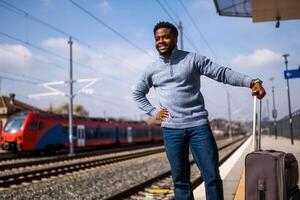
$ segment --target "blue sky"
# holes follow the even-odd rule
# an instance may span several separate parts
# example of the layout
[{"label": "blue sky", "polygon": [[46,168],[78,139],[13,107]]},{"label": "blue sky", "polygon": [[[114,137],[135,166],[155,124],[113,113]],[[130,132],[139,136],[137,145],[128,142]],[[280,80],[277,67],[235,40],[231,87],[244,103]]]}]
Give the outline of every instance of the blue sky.
[{"label": "blue sky", "polygon": [[[69,1],[53,0],[12,0],[4,2],[0,0],[0,62],[1,96],[16,92],[16,98],[44,109],[50,105],[56,106],[68,101],[64,96],[54,96],[44,97],[38,100],[27,98],[31,94],[49,92],[37,83],[66,80],[69,78],[69,51],[68,42],[69,34],[75,38],[73,47],[74,71],[74,79],[98,78],[100,79],[93,87],[94,95],[78,94],[73,102],[85,106],[91,116],[98,116],[125,117],[133,119],[140,119],[146,117],[137,108],[131,97],[131,89],[143,71],[158,55],[155,49],[152,28],[159,21],[172,21],[160,6],[157,0],[73,0],[79,5],[107,24],[123,36],[142,49],[142,51],[132,46],[126,41],[85,13]],[[272,107],[271,84],[270,77],[274,77],[275,97],[279,118],[288,114],[286,83],[283,77],[284,63],[282,54],[289,53],[289,69],[296,68],[300,65],[300,41],[299,37],[300,27],[300,20],[282,21],[279,29],[275,29],[275,22],[253,23],[250,18],[220,17],[216,12],[213,1],[207,0],[188,0],[182,1],[202,33],[202,37],[195,28],[185,12],[179,0],[159,0],[177,22],[181,20],[183,24],[184,32],[197,49],[190,45],[184,37],[184,49],[188,51],[197,51],[218,63],[255,78],[261,78],[267,91],[263,111],[267,116],[267,101],[271,112]],[[211,118],[221,117],[228,118],[226,90],[230,95],[232,115],[233,120],[251,120],[252,100],[249,89],[232,87],[202,77],[202,90],[206,103]],[[299,79],[290,79],[292,112],[300,108]],[[67,33],[63,34],[31,19],[41,20]],[[158,105],[154,91],[150,90],[149,99],[154,105]],[[53,55],[26,44],[26,42],[54,53]],[[28,15],[19,10],[9,8],[5,2],[25,11]],[[67,86],[58,86],[63,92],[68,92]],[[84,85],[76,83],[75,90],[79,90]],[[4,34],[15,38],[20,41],[9,38]]]}]

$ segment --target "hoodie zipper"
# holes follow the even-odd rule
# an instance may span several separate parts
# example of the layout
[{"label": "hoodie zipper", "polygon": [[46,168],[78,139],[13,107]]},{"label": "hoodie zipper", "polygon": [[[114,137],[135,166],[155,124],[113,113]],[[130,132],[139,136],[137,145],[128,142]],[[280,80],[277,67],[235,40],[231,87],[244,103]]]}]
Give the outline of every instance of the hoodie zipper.
[{"label": "hoodie zipper", "polygon": [[174,74],[172,64],[170,62],[170,75],[172,78]]}]

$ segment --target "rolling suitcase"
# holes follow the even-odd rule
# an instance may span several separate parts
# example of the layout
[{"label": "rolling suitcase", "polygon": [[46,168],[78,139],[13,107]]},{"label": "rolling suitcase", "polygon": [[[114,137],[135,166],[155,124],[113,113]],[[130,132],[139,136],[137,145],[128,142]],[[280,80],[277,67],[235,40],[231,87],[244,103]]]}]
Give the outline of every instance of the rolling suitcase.
[{"label": "rolling suitcase", "polygon": [[[247,155],[245,161],[245,200],[299,200],[299,189],[297,184],[299,179],[298,163],[294,155],[290,153],[286,153],[281,151],[271,150],[261,150],[261,139],[260,122],[259,125],[258,137],[256,137],[256,97],[254,97],[254,106],[253,129],[253,150],[255,151]],[[261,100],[260,102],[260,114],[261,112]]]}]

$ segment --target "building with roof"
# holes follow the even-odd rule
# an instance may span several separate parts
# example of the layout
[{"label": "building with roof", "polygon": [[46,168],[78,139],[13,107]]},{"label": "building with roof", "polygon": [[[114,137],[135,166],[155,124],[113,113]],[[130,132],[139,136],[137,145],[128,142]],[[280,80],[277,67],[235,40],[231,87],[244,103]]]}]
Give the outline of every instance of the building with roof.
[{"label": "building with roof", "polygon": [[0,131],[1,133],[2,129],[6,122],[8,118],[8,117],[17,112],[26,111],[42,111],[42,110],[36,107],[32,106],[20,101],[15,99],[16,94],[9,94],[9,96],[0,96]]},{"label": "building with roof", "polygon": [[214,0],[215,6],[218,14],[222,16],[243,17],[251,17],[254,22],[277,21],[276,28],[279,28],[281,20],[291,20],[300,19],[300,0],[234,0],[236,1],[230,0]]}]

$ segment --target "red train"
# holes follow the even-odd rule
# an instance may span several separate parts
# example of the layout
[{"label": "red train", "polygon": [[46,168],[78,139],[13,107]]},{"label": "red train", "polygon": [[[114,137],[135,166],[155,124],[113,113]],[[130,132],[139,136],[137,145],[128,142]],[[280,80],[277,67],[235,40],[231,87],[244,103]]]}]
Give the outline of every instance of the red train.
[{"label": "red train", "polygon": [[[68,117],[65,115],[56,115],[48,113],[24,112],[20,112],[10,117],[5,126],[1,134],[1,148],[5,150],[24,152],[22,151],[51,150],[58,150],[69,147],[69,132]],[[123,123],[113,122],[106,122],[104,119],[77,117],[73,117],[73,140],[74,148],[85,148],[106,145],[151,142],[163,141],[161,129],[159,126],[142,124]]]}]

